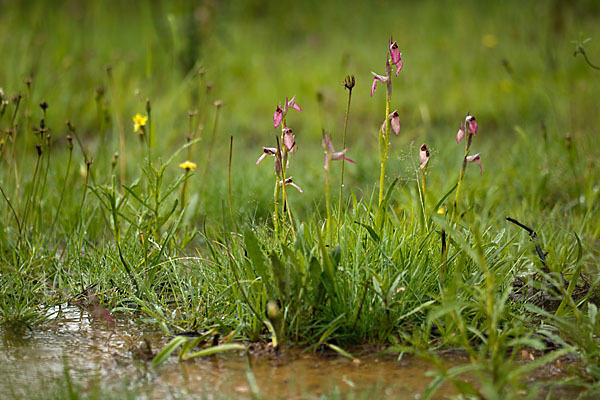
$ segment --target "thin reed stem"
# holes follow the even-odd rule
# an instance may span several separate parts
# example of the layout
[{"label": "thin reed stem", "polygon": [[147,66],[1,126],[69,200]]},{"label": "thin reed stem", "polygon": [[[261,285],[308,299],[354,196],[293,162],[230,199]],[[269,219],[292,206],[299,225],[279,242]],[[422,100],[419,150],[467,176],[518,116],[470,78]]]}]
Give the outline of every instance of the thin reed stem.
[{"label": "thin reed stem", "polygon": [[[343,137],[342,149],[346,149],[346,138],[350,107],[351,103],[352,91],[354,79],[352,77],[352,86],[349,85],[348,82],[346,84],[346,88],[348,89],[348,99],[345,117]],[[339,235],[340,224],[342,212],[343,192],[344,182],[345,160],[346,159],[342,159],[341,169],[340,184],[339,196],[338,209],[338,237]],[[347,80],[347,82],[349,78],[348,76]]]}]

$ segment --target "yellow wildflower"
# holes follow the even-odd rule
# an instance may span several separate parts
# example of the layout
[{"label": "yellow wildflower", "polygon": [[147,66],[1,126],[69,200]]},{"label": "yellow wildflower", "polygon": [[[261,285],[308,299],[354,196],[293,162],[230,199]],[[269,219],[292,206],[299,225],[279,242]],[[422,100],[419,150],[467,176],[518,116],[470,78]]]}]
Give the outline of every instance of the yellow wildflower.
[{"label": "yellow wildflower", "polygon": [[491,49],[496,47],[498,43],[497,37],[495,35],[491,34],[487,34],[482,37],[482,44],[487,48]]},{"label": "yellow wildflower", "polygon": [[183,163],[179,164],[179,167],[188,171],[192,170],[191,171],[195,170],[197,166],[195,163],[188,160]]},{"label": "yellow wildflower", "polygon": [[146,124],[148,117],[146,116],[142,116],[142,115],[138,113],[133,117],[134,127],[134,132],[142,131],[140,133],[140,134],[144,134],[144,128]]}]

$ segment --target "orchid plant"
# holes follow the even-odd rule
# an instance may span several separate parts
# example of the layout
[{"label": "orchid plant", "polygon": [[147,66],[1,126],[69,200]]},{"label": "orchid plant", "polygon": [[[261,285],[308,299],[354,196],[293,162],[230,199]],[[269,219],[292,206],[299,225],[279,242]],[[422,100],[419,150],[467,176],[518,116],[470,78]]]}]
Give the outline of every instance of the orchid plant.
[{"label": "orchid plant", "polygon": [[386,58],[386,74],[382,75],[372,72],[374,78],[371,90],[371,97],[373,96],[378,83],[386,83],[386,94],[385,117],[379,137],[380,163],[381,173],[380,171],[379,194],[379,204],[381,204],[383,197],[383,190],[385,175],[386,164],[389,151],[389,143],[390,129],[394,132],[397,137],[400,131],[400,121],[399,114],[397,110],[390,112],[391,107],[392,83],[392,63],[396,68],[396,78],[402,69],[403,65],[401,58],[402,54],[399,50],[398,44],[390,36],[389,45],[389,52]]},{"label": "orchid plant", "polygon": [[275,157],[274,167],[276,178],[274,193],[274,214],[273,218],[275,233],[277,236],[279,229],[279,202],[280,196],[282,201],[282,214],[287,213],[289,218],[291,231],[295,235],[292,216],[287,199],[286,186],[293,186],[302,193],[302,189],[294,183],[291,176],[286,177],[287,168],[289,168],[289,157],[294,155],[297,151],[297,147],[292,129],[287,126],[286,119],[288,111],[292,109],[302,112],[302,108],[295,102],[295,96],[289,100],[286,98],[283,108],[280,103],[276,108],[273,118],[273,123],[275,128],[281,127],[281,136],[277,136],[277,147],[263,147],[263,153],[256,162],[256,166],[268,155]]},{"label": "orchid plant", "polygon": [[477,162],[480,168],[480,172],[482,175],[482,166],[480,157],[480,153],[473,155],[469,155],[470,148],[473,137],[477,134],[478,128],[478,124],[474,116],[473,116],[468,113],[463,123],[461,123],[456,135],[456,140],[459,144],[466,136],[465,149],[465,153],[461,167],[459,178],[457,185],[455,198],[452,215],[452,221],[455,220],[460,191],[462,184],[467,164],[468,163]]}]

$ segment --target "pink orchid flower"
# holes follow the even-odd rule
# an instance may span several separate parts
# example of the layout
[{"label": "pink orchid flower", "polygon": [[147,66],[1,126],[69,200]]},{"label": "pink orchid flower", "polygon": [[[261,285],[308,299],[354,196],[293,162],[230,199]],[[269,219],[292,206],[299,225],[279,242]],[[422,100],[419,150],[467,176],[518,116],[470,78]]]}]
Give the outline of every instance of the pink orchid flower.
[{"label": "pink orchid flower", "polygon": [[277,106],[273,118],[274,125],[276,129],[282,122],[289,109],[292,108],[298,111],[302,111],[302,109],[295,101],[295,96],[293,96],[291,100],[286,99],[284,106],[282,110],[281,104]]},{"label": "pink orchid flower", "polygon": [[257,166],[267,155],[277,156],[277,148],[267,147],[263,147],[263,153],[258,159],[256,163]]},{"label": "pink orchid flower", "polygon": [[293,108],[298,111],[302,111],[302,108],[298,105],[295,102],[295,96],[293,96],[291,100],[287,101],[287,98],[286,101],[286,107],[285,111],[286,113],[289,108]]},{"label": "pink orchid flower", "polygon": [[456,137],[457,144],[460,143],[465,136],[466,132],[465,131],[465,124],[463,123],[462,122],[457,132]]},{"label": "pink orchid flower", "polygon": [[273,119],[274,125],[276,129],[281,123],[283,119],[283,111],[280,105],[278,105],[274,114]]},{"label": "pink orchid flower", "polygon": [[430,153],[425,143],[421,146],[420,151],[420,169],[423,170],[426,166],[428,162],[430,157]]},{"label": "pink orchid flower", "polygon": [[322,141],[323,148],[325,149],[325,169],[328,169],[330,160],[339,160],[343,159],[352,163],[356,162],[348,158],[344,157],[348,149],[344,149],[341,151],[335,152],[330,136],[328,134],[324,134]]},{"label": "pink orchid flower", "polygon": [[480,174],[482,174],[482,166],[480,158],[480,153],[478,153],[476,154],[471,156],[467,156],[466,159],[466,160],[468,163],[477,162],[480,168]]},{"label": "pink orchid flower", "polygon": [[[287,186],[291,186],[295,188],[301,193],[303,193],[303,191],[299,186],[294,183],[293,184],[292,176],[291,176],[287,178],[286,177],[285,184]],[[280,179],[279,184],[280,188],[282,186],[282,182]]]},{"label": "pink orchid flower", "polygon": [[392,38],[390,38],[390,43],[389,48],[392,61],[396,67],[396,77],[398,76],[400,71],[401,71],[403,64],[401,58],[402,54],[399,50],[397,42],[395,41],[392,42]]},{"label": "pink orchid flower", "polygon": [[391,123],[391,127],[396,136],[398,136],[400,132],[400,123],[399,114],[397,110],[394,110],[393,112],[389,114],[388,118],[390,119]]},{"label": "pink orchid flower", "polygon": [[377,82],[381,82],[384,83],[388,81],[388,80],[387,76],[385,76],[379,75],[373,72],[371,72],[374,76],[374,78],[371,91],[371,97],[372,97],[374,93],[376,88]]},{"label": "pink orchid flower", "polygon": [[296,147],[295,136],[293,133],[292,129],[286,127],[284,130],[283,141],[286,148],[288,152],[290,152]]},{"label": "pink orchid flower", "polygon": [[476,135],[477,133],[478,128],[478,124],[474,116],[472,116],[468,114],[465,121],[468,126],[469,131],[472,135]]}]

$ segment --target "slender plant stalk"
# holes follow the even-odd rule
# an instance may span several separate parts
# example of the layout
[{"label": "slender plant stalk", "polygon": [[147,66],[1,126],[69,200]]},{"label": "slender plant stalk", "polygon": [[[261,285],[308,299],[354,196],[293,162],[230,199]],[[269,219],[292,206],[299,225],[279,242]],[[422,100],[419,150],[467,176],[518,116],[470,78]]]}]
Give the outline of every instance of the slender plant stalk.
[{"label": "slender plant stalk", "polygon": [[325,185],[326,203],[327,223],[326,221],[327,239],[329,244],[332,245],[331,221],[332,217],[331,216],[330,195],[329,178],[329,166],[331,163],[331,156],[329,153],[325,156],[329,158],[327,167],[325,170]]},{"label": "slender plant stalk", "polygon": [[216,110],[211,139],[210,141],[207,159],[205,167],[202,178],[202,183],[201,187],[204,187],[204,183],[208,170],[209,169],[215,142],[216,138],[216,134],[221,106],[222,108],[222,103],[218,99],[215,103]]},{"label": "slender plant stalk", "polygon": [[292,214],[289,206],[286,188],[286,169],[287,165],[288,151],[284,141],[284,132],[286,128],[285,118],[282,123],[281,146],[278,142],[278,151],[281,156],[281,170],[282,202],[282,214],[287,214],[289,219],[290,225],[290,229],[293,235],[294,239],[296,238]]},{"label": "slender plant stalk", "polygon": [[32,180],[32,185],[31,190],[27,198],[23,215],[23,226],[26,227],[27,225],[27,221],[29,214],[29,208],[31,203],[33,199],[34,192],[36,185],[40,161],[42,156],[42,152],[41,148],[38,144],[36,147],[38,155],[34,169]]},{"label": "slender plant stalk", "polygon": [[228,197],[229,207],[232,224],[233,227],[235,232],[237,233],[237,228],[235,222],[233,210],[231,190],[231,177],[233,146],[233,136],[230,136],[229,156],[228,171]]},{"label": "slender plant stalk", "polygon": [[[338,210],[339,214],[338,225],[338,235],[339,237],[339,232],[341,220],[342,210],[343,195],[344,179],[345,161],[346,160],[342,159],[341,169],[340,186],[339,195]],[[345,117],[342,149],[346,149],[346,138],[348,121],[351,102],[352,90],[353,87],[346,83],[346,87],[348,90],[348,99]],[[349,80],[349,77],[345,79]],[[354,82],[353,78],[351,82]]]},{"label": "slender plant stalk", "polygon": [[9,198],[8,198],[1,185],[0,186],[0,191],[2,194],[10,209],[11,210],[17,224],[18,229],[19,233],[19,241],[22,233],[22,227],[20,221],[16,212]]},{"label": "slender plant stalk", "polygon": [[114,81],[112,73],[112,67],[108,67],[107,70],[109,84],[113,98],[116,119],[119,138],[119,151],[120,155],[119,159],[120,163],[120,172],[119,179],[121,187],[126,181],[126,165],[125,148],[126,144],[125,139],[125,134],[122,119],[120,113],[119,97],[116,92],[115,87]]},{"label": "slender plant stalk", "polygon": [[386,62],[387,87],[386,98],[385,125],[384,132],[380,132],[380,142],[379,140],[381,162],[380,167],[379,195],[378,204],[380,205],[383,199],[384,193],[385,172],[389,149],[390,121],[388,117],[390,113],[390,108],[392,91],[391,76],[391,70],[389,56]]},{"label": "slender plant stalk", "polygon": [[459,201],[460,191],[462,184],[467,164],[467,158],[469,154],[469,151],[472,140],[473,135],[469,131],[468,125],[465,129],[467,132],[467,138],[465,146],[465,153],[461,167],[459,178],[456,190],[455,200],[453,206],[452,216],[451,219],[451,223],[454,223],[457,211],[458,201]]},{"label": "slender plant stalk", "polygon": [[56,211],[53,219],[52,224],[50,231],[52,236],[61,208],[68,179],[70,171],[71,164],[72,158],[72,151],[73,147],[71,142],[69,142],[69,153],[66,171],[62,189]]},{"label": "slender plant stalk", "polygon": [[147,124],[147,131],[148,135],[147,140],[147,153],[149,164],[151,164],[152,156],[152,148],[154,144],[154,140],[152,119],[151,108],[151,104],[149,98],[146,101],[146,110],[148,119]]}]

